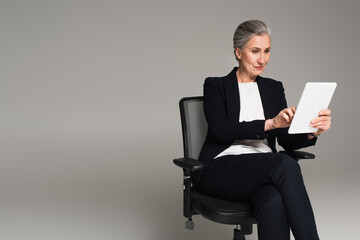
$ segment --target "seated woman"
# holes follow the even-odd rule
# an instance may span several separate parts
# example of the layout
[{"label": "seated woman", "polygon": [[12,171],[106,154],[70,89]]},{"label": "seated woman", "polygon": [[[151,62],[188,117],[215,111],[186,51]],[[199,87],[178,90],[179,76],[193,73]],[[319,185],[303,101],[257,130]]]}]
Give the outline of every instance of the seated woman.
[{"label": "seated woman", "polygon": [[329,129],[331,123],[330,110],[326,109],[320,112],[318,117],[311,121],[311,126],[319,130],[314,134],[303,134],[289,135],[287,131],[296,110],[295,107],[287,107],[283,86],[281,82],[259,76],[264,70],[270,58],[271,41],[270,30],[265,23],[257,20],[251,20],[240,24],[234,33],[234,52],[240,66],[235,68],[226,76],[206,78],[204,85],[204,110],[208,125],[208,133],[200,155],[200,160],[206,165],[197,177],[197,184],[202,192],[213,197],[234,201],[241,200],[250,200],[254,207],[258,226],[258,232],[259,240],[289,240],[291,230],[296,240],[312,240],[319,239],[312,209],[302,177],[299,165],[295,160],[284,154],[277,153],[275,146],[275,139],[286,150],[293,150],[314,145],[318,136]]}]

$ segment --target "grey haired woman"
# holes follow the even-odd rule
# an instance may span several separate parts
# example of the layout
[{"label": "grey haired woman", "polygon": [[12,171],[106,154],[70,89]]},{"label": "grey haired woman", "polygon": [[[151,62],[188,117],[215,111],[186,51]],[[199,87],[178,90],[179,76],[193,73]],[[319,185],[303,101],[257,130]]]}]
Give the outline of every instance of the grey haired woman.
[{"label": "grey haired woman", "polygon": [[319,239],[317,232],[314,215],[298,163],[287,155],[278,153],[275,147],[275,140],[286,150],[293,150],[314,145],[319,135],[329,130],[331,125],[330,110],[326,109],[320,112],[318,116],[310,122],[311,126],[319,130],[313,134],[302,134],[290,135],[287,131],[297,108],[287,106],[282,82],[260,76],[264,70],[270,58],[271,43],[270,30],[264,22],[257,20],[250,20],[239,25],[234,34],[234,53],[239,65],[232,70],[227,76],[206,78],[204,85],[204,111],[208,124],[208,133],[199,158],[204,163],[205,167],[196,177],[196,183],[202,192],[215,197],[233,201],[250,199],[255,211],[258,227],[259,240],[290,240],[290,229],[296,240],[315,240]]}]

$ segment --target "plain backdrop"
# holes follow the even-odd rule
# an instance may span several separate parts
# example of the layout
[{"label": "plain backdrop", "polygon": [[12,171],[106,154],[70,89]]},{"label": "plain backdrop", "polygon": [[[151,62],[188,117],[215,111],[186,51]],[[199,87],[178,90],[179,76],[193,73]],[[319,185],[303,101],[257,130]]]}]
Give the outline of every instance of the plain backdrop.
[{"label": "plain backdrop", "polygon": [[[246,20],[257,19],[265,21],[272,28],[272,46],[271,59],[263,75],[283,82],[289,105],[296,105],[306,81],[336,81],[338,86],[330,106],[333,112],[332,130],[319,137],[317,146],[307,149],[316,154],[316,160],[301,162],[302,170],[315,213],[321,240],[358,239],[358,230],[360,209],[359,174],[360,164],[358,151],[359,127],[359,104],[360,4],[359,0],[312,0],[192,1],[156,0],[152,1],[96,0],[0,0],[0,240],[7,240],[71,240],[120,239],[135,240],[232,239],[232,226],[216,224],[200,217],[195,217],[195,231],[184,230],[185,220],[182,215],[182,172],[172,164],[172,159],[183,156],[178,101],[183,96],[201,95],[203,81],[208,76],[224,76],[237,64],[232,51],[232,37],[237,25]],[[257,239],[256,232],[247,239]]]}]

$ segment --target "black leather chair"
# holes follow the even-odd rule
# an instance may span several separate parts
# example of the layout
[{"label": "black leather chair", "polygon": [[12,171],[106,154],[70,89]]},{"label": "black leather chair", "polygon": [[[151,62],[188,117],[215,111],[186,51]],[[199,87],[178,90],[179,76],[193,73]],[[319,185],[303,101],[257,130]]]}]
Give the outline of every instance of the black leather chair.
[{"label": "black leather chair", "polygon": [[[198,191],[192,182],[191,177],[194,172],[202,169],[203,165],[198,159],[201,148],[206,136],[207,130],[207,123],[203,111],[203,97],[200,96],[196,97],[188,97],[181,99],[179,103],[182,128],[184,157],[173,160],[174,164],[182,168],[183,170],[183,214],[188,220],[184,227],[188,229],[194,229],[194,224],[191,217],[198,214],[210,220],[218,223],[236,225],[234,232],[234,240],[245,240],[245,235],[250,235],[253,231],[253,226],[256,222],[252,206],[249,202],[231,202],[213,198],[205,195]],[[307,152],[297,151],[285,152],[297,160],[302,159],[312,159],[316,156]]]}]

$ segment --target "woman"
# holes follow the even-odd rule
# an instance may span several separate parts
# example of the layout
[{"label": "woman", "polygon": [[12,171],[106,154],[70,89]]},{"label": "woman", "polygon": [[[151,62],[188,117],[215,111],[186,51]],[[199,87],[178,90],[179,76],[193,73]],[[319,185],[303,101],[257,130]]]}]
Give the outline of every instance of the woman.
[{"label": "woman", "polygon": [[303,181],[299,165],[296,161],[284,154],[277,153],[275,146],[275,139],[286,150],[293,150],[314,145],[318,136],[329,129],[331,123],[330,110],[324,110],[320,112],[318,117],[312,120],[310,125],[319,130],[313,134],[303,134],[289,135],[287,131],[296,110],[295,107],[287,107],[283,86],[281,82],[259,76],[264,70],[269,60],[271,46],[270,29],[263,22],[256,20],[250,20],[239,25],[234,35],[234,52],[240,66],[233,69],[226,77],[206,78],[204,85],[204,110],[208,125],[208,133],[199,158],[206,165],[196,180],[202,192],[215,197],[233,201],[250,199],[254,207],[258,226],[258,235],[260,240],[289,240],[291,230],[296,240],[310,240],[319,239],[312,209]]}]

